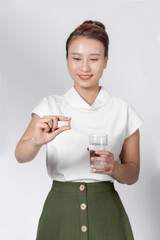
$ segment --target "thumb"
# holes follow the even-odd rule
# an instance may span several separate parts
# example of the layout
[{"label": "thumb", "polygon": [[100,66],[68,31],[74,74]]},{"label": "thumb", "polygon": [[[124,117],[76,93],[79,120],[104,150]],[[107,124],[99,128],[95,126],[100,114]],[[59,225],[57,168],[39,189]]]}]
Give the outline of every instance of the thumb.
[{"label": "thumb", "polygon": [[56,136],[60,134],[62,132],[68,130],[72,129],[71,128],[70,126],[63,126],[61,127],[56,129],[54,132]]}]

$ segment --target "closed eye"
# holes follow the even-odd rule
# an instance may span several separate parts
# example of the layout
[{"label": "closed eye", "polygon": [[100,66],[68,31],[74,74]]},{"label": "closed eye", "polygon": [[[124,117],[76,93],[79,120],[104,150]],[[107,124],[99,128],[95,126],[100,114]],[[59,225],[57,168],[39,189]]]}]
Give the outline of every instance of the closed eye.
[{"label": "closed eye", "polygon": [[[72,58],[75,60],[82,60],[79,58]],[[89,59],[93,61],[98,61],[98,59]]]}]

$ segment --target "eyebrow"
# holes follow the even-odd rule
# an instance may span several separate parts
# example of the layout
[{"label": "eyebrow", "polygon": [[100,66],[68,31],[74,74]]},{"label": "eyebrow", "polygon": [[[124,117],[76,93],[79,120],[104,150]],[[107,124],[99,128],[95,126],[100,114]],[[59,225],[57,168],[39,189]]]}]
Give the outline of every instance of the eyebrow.
[{"label": "eyebrow", "polygon": [[[88,55],[92,56],[91,55],[101,56],[102,55],[97,53],[93,53]],[[70,55],[83,55],[80,53],[73,53]]]}]

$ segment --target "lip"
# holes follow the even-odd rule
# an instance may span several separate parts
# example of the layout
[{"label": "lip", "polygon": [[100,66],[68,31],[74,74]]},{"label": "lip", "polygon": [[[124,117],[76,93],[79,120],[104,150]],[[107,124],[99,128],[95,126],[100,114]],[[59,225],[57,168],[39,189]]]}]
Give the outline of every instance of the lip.
[{"label": "lip", "polygon": [[[89,80],[93,75],[78,75],[80,79],[85,80]],[[84,76],[90,76],[86,78],[81,77]]]}]

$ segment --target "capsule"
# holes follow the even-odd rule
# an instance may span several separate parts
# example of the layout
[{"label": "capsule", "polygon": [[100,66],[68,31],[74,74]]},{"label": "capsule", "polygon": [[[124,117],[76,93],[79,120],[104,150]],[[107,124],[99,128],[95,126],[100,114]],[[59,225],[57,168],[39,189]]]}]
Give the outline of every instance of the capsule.
[{"label": "capsule", "polygon": [[71,126],[71,120],[67,120],[69,121],[58,121],[58,128],[62,126]]}]

